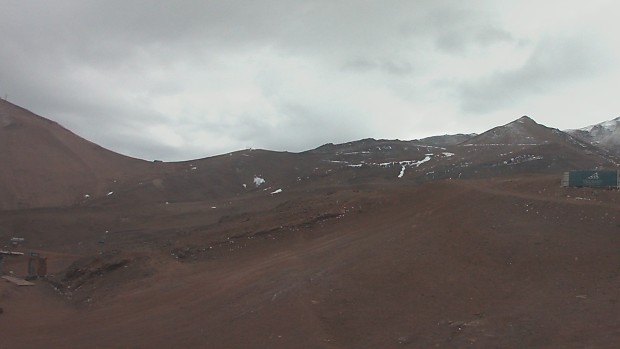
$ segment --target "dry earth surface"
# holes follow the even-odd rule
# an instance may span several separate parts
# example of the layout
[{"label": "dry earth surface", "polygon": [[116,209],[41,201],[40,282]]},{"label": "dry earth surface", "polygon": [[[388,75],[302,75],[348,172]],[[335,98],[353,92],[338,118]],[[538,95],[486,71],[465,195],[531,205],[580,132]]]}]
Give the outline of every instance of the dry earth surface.
[{"label": "dry earth surface", "polygon": [[[616,167],[616,157],[524,117],[478,136],[434,139],[432,145],[417,141],[364,140],[338,145],[329,144],[301,154],[248,150],[182,163],[147,162],[112,153],[76,136],[56,124],[0,100],[0,241],[6,244],[13,235],[26,238],[17,251],[38,252],[48,258],[48,277],[20,287],[0,279],[0,348],[552,348],[617,348],[620,344],[620,201],[618,190],[560,187],[561,172],[570,168]],[[27,271],[27,256],[5,257],[4,272],[25,278]],[[459,138],[459,145],[446,140]]]},{"label": "dry earth surface", "polygon": [[[138,221],[141,233],[124,232],[109,236],[105,244],[90,245],[70,238],[45,252],[50,261],[51,281],[36,281],[35,287],[20,287],[0,282],[0,301],[4,310],[0,322],[4,348],[59,347],[87,348],[92,347],[325,348],[471,347],[534,348],[611,348],[620,343],[618,291],[620,284],[620,214],[617,191],[560,188],[553,176],[527,176],[488,180],[450,180],[418,186],[386,186],[324,191],[236,203],[242,213],[206,218],[200,204],[177,207],[169,220],[190,221],[216,220],[215,225],[188,227],[182,232],[170,231],[167,239],[149,235],[161,226],[147,218]],[[7,266],[23,276],[25,270],[25,257],[14,257]],[[68,209],[52,214],[69,219],[84,213]],[[50,212],[42,210],[35,215],[44,216]]]}]

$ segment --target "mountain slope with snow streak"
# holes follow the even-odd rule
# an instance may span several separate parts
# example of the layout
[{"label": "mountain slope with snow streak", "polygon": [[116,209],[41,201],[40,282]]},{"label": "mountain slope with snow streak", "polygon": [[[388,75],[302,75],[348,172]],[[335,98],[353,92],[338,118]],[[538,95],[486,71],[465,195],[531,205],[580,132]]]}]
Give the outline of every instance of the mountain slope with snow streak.
[{"label": "mountain slope with snow streak", "polygon": [[610,151],[616,155],[620,155],[620,117],[597,124],[578,129],[566,130],[565,132],[583,141]]}]

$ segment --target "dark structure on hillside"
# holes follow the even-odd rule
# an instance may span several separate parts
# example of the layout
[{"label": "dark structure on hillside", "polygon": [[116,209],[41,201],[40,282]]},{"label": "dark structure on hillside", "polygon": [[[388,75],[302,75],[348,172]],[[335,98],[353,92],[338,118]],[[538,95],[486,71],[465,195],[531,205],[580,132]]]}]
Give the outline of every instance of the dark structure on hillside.
[{"label": "dark structure on hillside", "polygon": [[46,277],[47,273],[47,258],[42,256],[38,253],[34,252],[29,252],[28,269],[28,279],[35,279],[39,278]]},{"label": "dark structure on hillside", "polygon": [[619,188],[620,183],[618,170],[575,170],[573,171],[565,172],[562,178],[562,186],[567,187],[587,187],[610,188]]}]

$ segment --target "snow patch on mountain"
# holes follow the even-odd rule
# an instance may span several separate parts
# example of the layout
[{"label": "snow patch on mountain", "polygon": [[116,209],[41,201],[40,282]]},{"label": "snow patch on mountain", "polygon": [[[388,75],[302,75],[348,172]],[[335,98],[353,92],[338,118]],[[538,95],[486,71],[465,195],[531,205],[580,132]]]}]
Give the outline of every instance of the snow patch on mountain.
[{"label": "snow patch on mountain", "polygon": [[592,125],[579,129],[578,130],[589,132],[600,133],[611,133],[616,132],[619,126],[620,121],[620,117],[617,117],[617,118],[603,122],[598,124]]},{"label": "snow patch on mountain", "polygon": [[255,176],[253,180],[254,183],[257,188],[261,185],[265,183],[266,182],[265,179],[262,178],[258,176]]},{"label": "snow patch on mountain", "polygon": [[528,154],[526,155],[522,155],[514,157],[511,158],[503,162],[504,165],[515,165],[520,164],[526,162],[538,160],[541,160],[545,157],[538,155]]},{"label": "snow patch on mountain", "polygon": [[[418,167],[423,164],[431,160],[434,154],[430,153],[431,154],[425,154],[424,158],[420,160],[410,160],[394,161],[379,163],[364,163],[366,162],[355,164],[348,164],[345,166],[354,168],[371,167],[391,167],[397,165],[401,166],[401,170],[397,178],[401,178],[403,177],[407,167]],[[454,154],[450,155],[443,155],[447,157],[454,155]]]},{"label": "snow patch on mountain", "polygon": [[600,147],[616,154],[620,154],[620,117],[593,125],[588,126],[580,129],[566,130],[565,132],[579,140]]}]

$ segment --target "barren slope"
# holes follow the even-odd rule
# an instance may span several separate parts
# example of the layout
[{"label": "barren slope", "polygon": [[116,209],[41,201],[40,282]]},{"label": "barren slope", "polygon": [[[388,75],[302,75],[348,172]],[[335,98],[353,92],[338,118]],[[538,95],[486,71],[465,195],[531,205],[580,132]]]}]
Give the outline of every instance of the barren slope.
[{"label": "barren slope", "polygon": [[[93,273],[57,275],[64,298],[42,282],[33,288],[17,288],[2,283],[2,305],[5,311],[0,320],[0,331],[11,334],[3,339],[9,347],[181,347],[338,348],[457,347],[548,348],[614,347],[620,342],[617,289],[620,285],[618,270],[620,241],[617,232],[620,216],[617,192],[559,188],[556,177],[529,176],[502,180],[437,182],[418,187],[403,186],[317,191],[300,196],[252,200],[237,205],[244,214],[221,216],[213,226],[188,228],[169,245],[141,245],[129,235],[115,235],[114,252],[99,256],[100,261],[83,260],[77,265]],[[169,217],[181,221],[199,220],[200,210],[186,206],[187,217]],[[159,226],[144,219],[139,224],[147,231]],[[262,200],[265,211],[255,205]]]},{"label": "barren slope", "polygon": [[307,187],[364,184],[379,181],[386,183],[408,181],[418,183],[447,178],[475,178],[522,173],[557,173],[574,168],[613,167],[617,160],[605,152],[559,131],[538,124],[526,117],[471,138],[464,143],[456,145],[447,138],[438,137],[444,146],[437,146],[438,139],[429,138],[429,142],[367,139],[343,144],[328,144],[310,151],[299,153],[277,152],[250,149],[212,157],[177,163],[153,163],[126,157],[102,148],[75,135],[57,124],[4,101],[0,101],[0,185],[0,209],[55,207],[75,205],[98,206],[130,201],[144,203],[171,203],[203,201],[219,202],[261,191],[268,193],[279,191],[300,191]]},{"label": "barren slope", "polygon": [[571,130],[566,130],[565,132],[583,141],[597,146],[607,150],[617,155],[620,155],[620,129],[618,126],[620,123],[620,117],[597,124],[588,126],[584,128]]},{"label": "barren slope", "polygon": [[81,138],[53,122],[33,114],[4,100],[0,100],[0,175],[0,209],[69,205],[78,202],[86,195],[99,196],[107,194],[116,183],[126,180],[136,172],[144,171],[150,165],[144,161],[131,158],[111,152]]},{"label": "barren slope", "polygon": [[[0,281],[0,331],[3,345],[11,348],[172,347],[197,348],[336,348],[459,347],[544,348],[617,347],[620,340],[618,312],[620,207],[616,191],[560,188],[560,172],[574,168],[615,167],[615,159],[603,151],[525,117],[459,144],[367,139],[343,144],[329,144],[301,154],[248,149],[224,155],[178,163],[149,163],[112,153],[76,136],[56,124],[0,100],[0,161],[7,166],[0,166],[0,241],[19,235],[27,240],[17,250],[39,252],[48,257],[50,276],[24,288]],[[27,257],[7,257],[4,270],[25,277]]]}]

